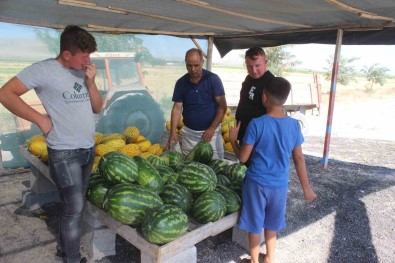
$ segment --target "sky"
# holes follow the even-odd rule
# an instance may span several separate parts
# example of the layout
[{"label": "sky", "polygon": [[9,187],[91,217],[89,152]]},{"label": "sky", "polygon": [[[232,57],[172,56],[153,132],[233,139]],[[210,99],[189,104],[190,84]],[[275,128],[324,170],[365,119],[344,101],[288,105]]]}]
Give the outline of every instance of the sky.
[{"label": "sky", "polygon": [[[28,52],[36,52],[37,56],[48,56],[48,52],[39,41],[35,40],[34,27],[5,23],[0,23],[0,58],[10,53],[11,50],[20,49],[18,53],[24,55],[24,49],[26,48]],[[368,67],[374,64],[388,68],[391,75],[395,75],[395,65],[394,61],[395,55],[395,45],[390,45],[386,46],[380,45],[372,46],[360,45],[343,45],[341,48],[341,55],[347,58],[351,58],[355,57],[359,59],[354,62],[355,67],[359,70],[366,66]],[[301,69],[322,70],[328,66],[327,60],[335,53],[335,45],[312,44],[306,44],[304,45],[294,45],[287,48],[289,52],[295,55],[296,59],[302,63],[296,67]],[[191,40],[187,38],[183,38],[166,36],[138,35],[144,40],[143,45],[150,49],[151,54],[156,57],[168,57],[166,58],[178,57],[183,58],[186,50],[195,46]],[[234,50],[229,53],[222,59],[217,50],[214,48],[213,61],[215,63],[233,65],[243,64],[243,60],[240,58],[240,54],[244,54],[244,50]],[[199,45],[205,50],[207,50],[207,42],[203,40],[198,40]],[[30,42],[19,41],[15,43],[15,39],[30,39]],[[26,47],[25,43],[29,43],[29,47]]]}]

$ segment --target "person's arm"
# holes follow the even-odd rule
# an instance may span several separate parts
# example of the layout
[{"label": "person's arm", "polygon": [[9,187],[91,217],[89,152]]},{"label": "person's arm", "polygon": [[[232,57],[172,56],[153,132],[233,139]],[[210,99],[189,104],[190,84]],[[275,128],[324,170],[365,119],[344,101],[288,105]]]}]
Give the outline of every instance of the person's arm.
[{"label": "person's arm", "polygon": [[51,119],[47,116],[43,115],[34,109],[21,99],[22,95],[29,91],[27,87],[16,77],[14,77],[6,83],[0,90],[0,102],[4,107],[17,116],[36,124],[39,127],[45,137],[49,133],[52,128],[52,123]]},{"label": "person's arm", "polygon": [[95,82],[96,70],[96,65],[94,64],[87,64],[85,70],[86,83],[91,103],[93,112],[96,113],[100,113],[102,109],[103,105],[103,100],[99,92]]},{"label": "person's arm", "polygon": [[216,115],[210,126],[204,133],[202,137],[203,140],[206,141],[210,141],[212,138],[216,129],[221,123],[226,111],[227,107],[226,99],[225,96],[217,96],[219,97],[215,97],[215,100],[218,105]]},{"label": "person's arm", "polygon": [[241,123],[242,122],[238,122],[236,127],[229,125],[229,136],[232,147],[235,154],[238,159],[241,163],[243,163],[247,162],[250,156],[253,149],[253,145],[245,144],[243,143],[241,147],[237,141],[237,138]]},{"label": "person's arm", "polygon": [[298,146],[293,149],[292,154],[293,159],[295,166],[296,172],[303,190],[303,191],[306,201],[312,201],[316,199],[316,195],[314,191],[311,187],[308,178],[306,169],[305,160],[303,155],[302,148],[301,146]]},{"label": "person's arm", "polygon": [[178,143],[177,131],[177,127],[179,123],[181,117],[183,104],[182,102],[175,102],[172,109],[171,115],[171,119],[170,136],[167,145],[167,149],[170,149],[172,145]]}]

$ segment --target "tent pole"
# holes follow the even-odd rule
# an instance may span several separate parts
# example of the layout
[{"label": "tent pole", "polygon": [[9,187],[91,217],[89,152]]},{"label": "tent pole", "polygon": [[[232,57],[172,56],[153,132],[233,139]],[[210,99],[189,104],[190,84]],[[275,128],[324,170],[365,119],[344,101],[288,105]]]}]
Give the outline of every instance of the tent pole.
[{"label": "tent pole", "polygon": [[212,70],[212,63],[213,47],[213,37],[211,36],[209,37],[208,38],[208,43],[207,54],[206,69],[210,71]]},{"label": "tent pole", "polygon": [[331,134],[333,113],[336,90],[336,87],[340,57],[340,53],[341,49],[343,34],[343,29],[338,29],[337,34],[336,46],[333,65],[332,71],[331,84],[328,112],[327,121],[325,140],[324,147],[323,158],[322,163],[324,168],[328,168],[329,154],[329,149]]}]

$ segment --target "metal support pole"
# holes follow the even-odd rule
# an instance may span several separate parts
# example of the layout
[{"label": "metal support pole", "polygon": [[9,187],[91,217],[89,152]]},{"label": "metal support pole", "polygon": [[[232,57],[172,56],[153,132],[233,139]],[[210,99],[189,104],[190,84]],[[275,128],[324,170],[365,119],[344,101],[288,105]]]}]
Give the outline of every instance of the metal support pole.
[{"label": "metal support pole", "polygon": [[210,36],[208,39],[208,47],[207,54],[206,69],[210,71],[212,70],[212,64],[213,48],[213,37]]},{"label": "metal support pole", "polygon": [[334,104],[335,101],[336,87],[340,57],[341,45],[342,45],[343,31],[342,29],[338,29],[337,36],[336,46],[334,59],[332,71],[331,84],[328,112],[327,121],[325,140],[324,146],[323,157],[322,163],[324,168],[328,168],[329,154],[329,149],[332,127],[332,123]]}]

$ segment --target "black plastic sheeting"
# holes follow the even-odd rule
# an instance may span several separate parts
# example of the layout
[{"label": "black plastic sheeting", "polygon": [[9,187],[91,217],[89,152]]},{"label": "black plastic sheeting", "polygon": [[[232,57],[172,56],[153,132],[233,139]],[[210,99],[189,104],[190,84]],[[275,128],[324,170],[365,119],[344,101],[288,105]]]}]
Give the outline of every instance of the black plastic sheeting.
[{"label": "black plastic sheeting", "polygon": [[[285,34],[285,33],[272,34],[237,37],[218,37],[214,38],[214,43],[222,58],[233,49],[246,49],[254,46],[263,47],[270,47],[291,44],[307,44],[311,43],[320,44],[336,44],[337,30],[335,29],[328,31],[317,31],[290,33]],[[380,30],[360,31],[344,31],[342,45],[395,45],[395,28],[385,28]]]}]

